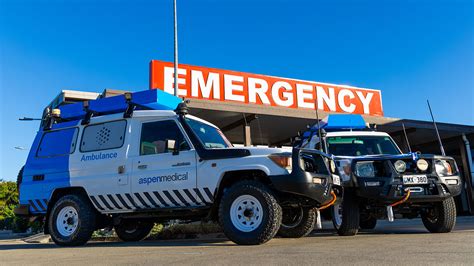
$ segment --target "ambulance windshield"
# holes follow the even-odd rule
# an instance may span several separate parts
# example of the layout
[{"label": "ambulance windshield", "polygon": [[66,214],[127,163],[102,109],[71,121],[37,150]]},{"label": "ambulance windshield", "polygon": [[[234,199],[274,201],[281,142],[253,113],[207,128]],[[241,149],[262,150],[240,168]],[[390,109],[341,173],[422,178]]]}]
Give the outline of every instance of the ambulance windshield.
[{"label": "ambulance windshield", "polygon": [[376,155],[396,155],[401,153],[390,137],[384,136],[342,136],[340,137],[327,137],[327,144],[329,153],[336,155],[343,156],[353,156]]},{"label": "ambulance windshield", "polygon": [[224,135],[218,128],[213,127],[209,125],[193,119],[186,118],[186,121],[188,124],[199,138],[206,148],[210,149],[221,148],[227,148],[232,146],[231,144]]}]

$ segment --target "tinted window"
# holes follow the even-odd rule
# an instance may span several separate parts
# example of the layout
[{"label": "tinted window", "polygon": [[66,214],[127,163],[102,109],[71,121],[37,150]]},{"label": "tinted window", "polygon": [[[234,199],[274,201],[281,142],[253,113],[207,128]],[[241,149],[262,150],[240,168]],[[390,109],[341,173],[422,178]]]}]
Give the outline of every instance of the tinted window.
[{"label": "tinted window", "polygon": [[193,119],[186,118],[186,121],[191,128],[198,137],[205,147],[209,149],[216,148],[226,148],[232,146],[221,131],[218,129],[209,125]]},{"label": "tinted window", "polygon": [[126,120],[122,120],[118,121],[108,122],[105,123],[90,125],[84,128],[84,131],[82,137],[81,146],[80,148],[81,152],[86,152],[119,148],[123,145],[125,136],[126,124]]},{"label": "tinted window", "polygon": [[78,130],[77,128],[69,128],[67,129],[57,130],[44,133],[40,144],[37,153],[37,157],[46,157],[66,155],[70,154],[74,152],[77,138]]},{"label": "tinted window", "polygon": [[166,121],[161,121],[145,123],[142,126],[141,138],[140,145],[140,155],[144,155],[157,154],[171,152],[175,149],[169,151],[166,146],[166,140],[176,140],[176,148],[179,148],[180,151],[191,149],[190,148],[181,131],[175,121],[169,120],[164,120]]},{"label": "tinted window", "polygon": [[345,156],[354,156],[373,155],[377,155],[384,154],[393,155],[400,154],[400,152],[390,137],[378,136],[348,136],[346,137],[328,137],[327,141],[329,153],[336,155]]}]

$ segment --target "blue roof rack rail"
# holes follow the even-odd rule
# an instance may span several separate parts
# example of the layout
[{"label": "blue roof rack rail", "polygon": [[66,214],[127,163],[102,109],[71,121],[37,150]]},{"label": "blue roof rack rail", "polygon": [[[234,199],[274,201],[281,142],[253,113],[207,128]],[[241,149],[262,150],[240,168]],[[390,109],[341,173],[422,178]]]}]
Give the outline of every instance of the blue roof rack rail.
[{"label": "blue roof rack rail", "polygon": [[182,101],[181,99],[177,97],[158,89],[149,90],[131,93],[126,93],[121,95],[82,102],[60,106],[60,120],[63,121],[78,120],[82,119],[83,123],[87,124],[92,116],[96,116],[119,113],[124,113],[124,117],[131,117],[134,110],[175,110]]}]

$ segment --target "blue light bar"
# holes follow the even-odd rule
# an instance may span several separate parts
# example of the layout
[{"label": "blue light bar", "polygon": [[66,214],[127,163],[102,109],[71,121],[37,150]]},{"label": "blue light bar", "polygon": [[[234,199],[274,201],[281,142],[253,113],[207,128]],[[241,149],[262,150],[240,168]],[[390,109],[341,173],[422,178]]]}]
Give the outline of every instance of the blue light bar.
[{"label": "blue light bar", "polygon": [[[149,109],[156,110],[175,110],[178,104],[183,101],[177,97],[158,89],[152,89],[154,90],[149,90],[132,93],[131,103],[136,105],[137,110]],[[89,110],[97,113],[100,115],[110,114],[123,112],[127,109],[128,105],[124,95],[119,95],[117,96],[102,98],[89,101]],[[81,119],[85,117],[86,113],[83,107],[83,103],[75,103],[73,104],[66,105],[59,107],[61,114],[61,118],[66,119]]]},{"label": "blue light bar", "polygon": [[315,131],[319,128],[324,129],[327,131],[348,130],[361,130],[366,128],[366,124],[365,121],[361,115],[347,114],[339,114],[337,115],[329,115],[324,119],[318,123],[311,127],[311,131]]}]

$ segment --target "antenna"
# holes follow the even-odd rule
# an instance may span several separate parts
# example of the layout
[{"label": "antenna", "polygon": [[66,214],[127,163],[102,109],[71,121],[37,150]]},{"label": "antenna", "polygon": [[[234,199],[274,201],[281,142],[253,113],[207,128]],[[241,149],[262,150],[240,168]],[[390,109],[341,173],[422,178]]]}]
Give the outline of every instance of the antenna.
[{"label": "antenna", "polygon": [[37,118],[23,117],[24,118],[19,118],[19,121],[37,121],[35,120],[40,121],[42,120],[41,118]]},{"label": "antenna", "polygon": [[442,142],[440,137],[438,128],[433,115],[432,110],[428,99],[427,102],[432,119],[435,129],[439,143],[441,152],[441,153],[444,157],[446,155],[445,152]]},{"label": "antenna", "polygon": [[178,39],[177,10],[177,5],[176,0],[173,1],[174,21],[174,96],[178,96]]},{"label": "antenna", "polygon": [[408,138],[404,123],[402,123],[402,126],[406,142],[407,145],[410,153],[412,152],[412,151]]},{"label": "antenna", "polygon": [[323,142],[321,130],[320,126],[320,122],[318,108],[316,101],[315,100],[315,105],[316,115],[318,126],[318,135],[320,144],[319,149],[321,151],[323,151],[322,146],[323,148]]}]

